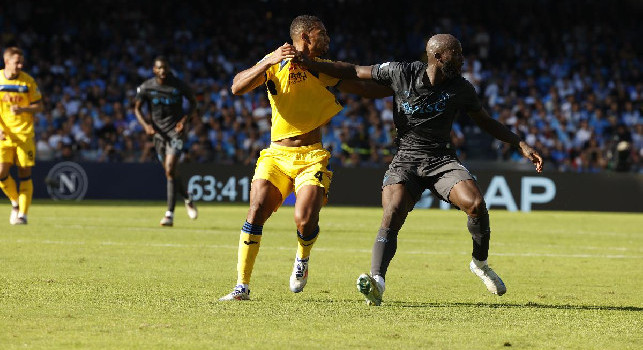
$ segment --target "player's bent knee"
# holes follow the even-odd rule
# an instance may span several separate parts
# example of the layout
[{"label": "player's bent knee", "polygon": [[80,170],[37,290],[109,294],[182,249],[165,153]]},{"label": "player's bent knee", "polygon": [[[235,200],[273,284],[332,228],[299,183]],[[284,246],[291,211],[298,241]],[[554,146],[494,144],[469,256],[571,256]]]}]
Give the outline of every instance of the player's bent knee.
[{"label": "player's bent knee", "polygon": [[466,202],[462,210],[466,212],[468,216],[474,217],[478,217],[485,214],[487,211],[486,207],[486,203],[484,202],[484,198],[477,196]]},{"label": "player's bent knee", "polygon": [[265,223],[270,216],[275,209],[264,203],[258,202],[260,203],[253,203],[250,205],[247,217],[247,220],[249,223],[261,225]]},{"label": "player's bent knee", "polygon": [[295,215],[295,223],[297,228],[299,232],[306,233],[314,231],[318,225],[318,215],[311,216],[313,215]]}]

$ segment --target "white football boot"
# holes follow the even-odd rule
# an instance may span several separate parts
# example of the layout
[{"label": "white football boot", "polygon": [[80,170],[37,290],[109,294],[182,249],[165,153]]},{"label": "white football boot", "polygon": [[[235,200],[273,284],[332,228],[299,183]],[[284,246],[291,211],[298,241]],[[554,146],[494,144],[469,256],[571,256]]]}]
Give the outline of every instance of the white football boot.
[{"label": "white football boot", "polygon": [[25,215],[18,215],[14,223],[14,225],[26,225],[28,223],[27,220],[27,216]]},{"label": "white football boot", "polygon": [[296,258],[294,264],[292,273],[290,277],[290,290],[295,293],[302,292],[307,282],[308,272],[308,266],[309,258],[302,259]]},{"label": "white football boot", "polygon": [[188,198],[184,200],[186,209],[188,216],[191,220],[193,220],[197,219],[198,215],[198,211],[196,207],[192,198],[192,197],[191,193]]},{"label": "white football boot", "polygon": [[19,212],[19,207],[17,206],[13,206],[11,212],[9,222],[11,225],[15,225],[17,221]]},{"label": "white football boot", "polygon": [[168,227],[172,227],[173,225],[173,217],[169,216],[165,216],[161,219],[160,224],[161,226]]},{"label": "white football boot", "polygon": [[482,280],[489,292],[496,294],[500,296],[506,293],[507,289],[501,278],[489,267],[486,261],[479,261],[473,258],[469,265],[471,272],[478,276]]},{"label": "white football boot", "polygon": [[246,300],[250,300],[249,296],[250,292],[249,287],[246,285],[241,284],[236,286],[235,287],[232,292],[223,297],[218,300],[221,301],[231,301],[235,300],[239,301]]},{"label": "white football boot", "polygon": [[358,278],[356,282],[358,291],[365,296],[367,305],[374,306],[379,306],[382,302],[382,298],[385,288],[384,280],[381,276],[377,276],[373,277],[368,274],[361,274]]}]

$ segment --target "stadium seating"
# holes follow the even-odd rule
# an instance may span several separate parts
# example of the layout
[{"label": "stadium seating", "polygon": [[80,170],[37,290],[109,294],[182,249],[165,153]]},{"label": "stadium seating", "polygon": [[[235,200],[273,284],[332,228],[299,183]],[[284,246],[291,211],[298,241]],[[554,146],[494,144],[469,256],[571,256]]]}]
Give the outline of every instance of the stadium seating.
[{"label": "stadium seating", "polygon": [[[199,117],[191,121],[187,144],[189,161],[252,164],[269,141],[270,110],[262,88],[244,96],[233,96],[229,89],[234,73],[253,64],[289,38],[289,23],[297,14],[316,14],[325,22],[332,40],[328,58],[368,65],[393,60],[421,60],[426,39],[436,32],[451,32],[461,40],[466,58],[463,74],[477,88],[482,101],[491,114],[542,152],[549,170],[594,172],[607,170],[640,172],[643,153],[641,46],[637,44],[642,33],[635,1],[625,1],[615,4],[599,1],[487,1],[483,2],[451,1],[446,9],[440,2],[396,1],[397,7],[386,1],[339,1],[315,2],[284,1],[236,2],[231,1],[167,2],[157,7],[153,1],[128,2],[126,7],[108,1],[68,3],[58,0],[29,5],[9,3],[0,15],[0,48],[17,45],[26,51],[26,71],[35,76],[43,93],[46,109],[37,118],[38,159],[109,162],[153,162],[153,147],[134,117],[133,102],[137,85],[151,76],[152,57],[163,54],[169,57],[174,72],[192,85],[199,102]],[[334,166],[385,166],[394,152],[391,99],[369,100],[343,94],[337,95],[346,108],[324,129],[324,144],[332,149]],[[463,114],[456,121],[452,138],[462,159],[525,162],[516,151],[486,136]]]}]

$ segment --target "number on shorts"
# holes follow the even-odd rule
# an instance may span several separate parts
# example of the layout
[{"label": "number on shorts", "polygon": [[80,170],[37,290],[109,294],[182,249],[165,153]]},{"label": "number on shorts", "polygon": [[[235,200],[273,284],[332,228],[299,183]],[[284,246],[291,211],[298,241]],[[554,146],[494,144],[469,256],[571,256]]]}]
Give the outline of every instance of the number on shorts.
[{"label": "number on shorts", "polygon": [[182,150],[183,146],[183,141],[180,139],[172,139],[170,142],[170,146],[174,149],[178,150]]},{"label": "number on shorts", "polygon": [[322,180],[323,178],[323,173],[322,171],[318,171],[314,176],[315,177],[321,182],[324,180]]}]

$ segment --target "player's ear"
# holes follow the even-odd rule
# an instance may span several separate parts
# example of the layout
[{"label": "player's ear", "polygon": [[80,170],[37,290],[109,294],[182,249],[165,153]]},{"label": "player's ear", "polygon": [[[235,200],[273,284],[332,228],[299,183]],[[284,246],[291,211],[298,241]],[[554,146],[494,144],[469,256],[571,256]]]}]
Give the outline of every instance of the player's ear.
[{"label": "player's ear", "polygon": [[433,55],[436,61],[441,62],[439,63],[444,63],[442,62],[443,56],[440,52],[435,52]]},{"label": "player's ear", "polygon": [[309,44],[310,42],[310,37],[308,33],[304,32],[302,32],[300,36],[300,38],[304,43]]}]

